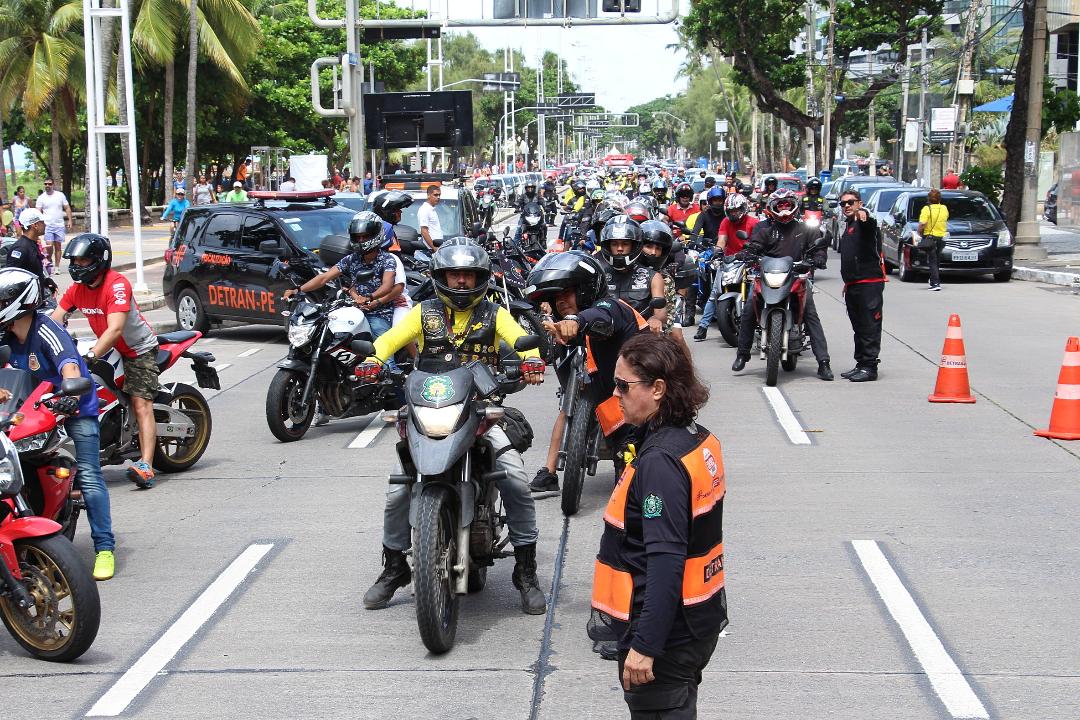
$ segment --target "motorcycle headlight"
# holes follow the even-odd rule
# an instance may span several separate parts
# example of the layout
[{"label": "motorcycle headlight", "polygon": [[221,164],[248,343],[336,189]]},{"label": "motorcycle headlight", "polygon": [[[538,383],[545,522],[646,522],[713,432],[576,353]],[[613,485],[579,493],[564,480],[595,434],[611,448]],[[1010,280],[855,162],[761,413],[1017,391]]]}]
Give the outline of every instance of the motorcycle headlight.
[{"label": "motorcycle headlight", "polygon": [[735,284],[739,283],[742,272],[742,267],[733,267],[723,271],[721,278],[721,284],[725,286],[735,285]]},{"label": "motorcycle headlight", "polygon": [[771,288],[777,288],[782,287],[788,276],[788,273],[767,273],[763,273],[763,279],[766,285]]},{"label": "motorcycle headlight", "polygon": [[424,434],[430,437],[439,438],[448,436],[455,428],[464,406],[463,402],[440,408],[413,406],[412,412]]},{"label": "motorcycle headlight", "polygon": [[45,447],[49,438],[49,432],[43,432],[15,441],[14,446],[19,453],[26,453],[38,451]]},{"label": "motorcycle headlight", "polygon": [[0,452],[4,453],[0,461],[0,496],[13,496],[21,491],[23,484],[23,478],[15,446],[5,434],[0,433]]},{"label": "motorcycle headlight", "polygon": [[527,224],[534,225],[539,224],[540,220],[539,216],[532,215],[526,217]]},{"label": "motorcycle headlight", "polygon": [[305,324],[290,324],[288,331],[288,339],[291,346],[296,347],[301,347],[307,344],[310,340],[317,328],[317,323],[307,323]]},{"label": "motorcycle headlight", "polygon": [[997,235],[997,247],[1001,248],[1004,247],[1009,247],[1013,245],[1014,241],[1013,237],[1008,229],[1001,229]]},{"label": "motorcycle headlight", "polygon": [[816,229],[820,227],[820,219],[815,216],[811,216],[806,219],[804,223],[808,228],[812,229]]}]

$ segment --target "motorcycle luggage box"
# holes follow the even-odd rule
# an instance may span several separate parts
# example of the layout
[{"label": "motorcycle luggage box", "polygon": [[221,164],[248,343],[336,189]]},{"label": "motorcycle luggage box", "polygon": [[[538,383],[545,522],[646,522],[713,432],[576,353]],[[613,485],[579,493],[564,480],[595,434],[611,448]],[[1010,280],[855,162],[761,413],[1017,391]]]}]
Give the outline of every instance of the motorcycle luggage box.
[{"label": "motorcycle luggage box", "polygon": [[328,267],[334,265],[343,258],[352,253],[350,238],[346,235],[328,235],[320,242],[319,253],[320,260]]}]

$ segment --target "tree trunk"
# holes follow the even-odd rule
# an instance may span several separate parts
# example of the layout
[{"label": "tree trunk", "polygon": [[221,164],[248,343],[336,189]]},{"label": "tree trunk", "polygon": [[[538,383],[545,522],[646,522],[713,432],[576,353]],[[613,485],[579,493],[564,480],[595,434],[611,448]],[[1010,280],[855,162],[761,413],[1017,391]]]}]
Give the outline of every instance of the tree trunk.
[{"label": "tree trunk", "polygon": [[3,151],[6,146],[6,142],[3,130],[3,121],[2,108],[0,108],[0,198],[10,198],[7,185],[7,177],[3,154]]},{"label": "tree trunk", "polygon": [[1006,153],[1003,194],[1001,208],[1008,229],[1015,236],[1022,211],[1022,199],[1025,182],[1024,174],[1025,164],[1024,160],[1027,126],[1027,115],[1035,18],[1035,0],[1023,0],[1022,7],[1023,27],[1015,71],[1014,100],[1004,142]]},{"label": "tree trunk", "polygon": [[197,0],[191,0],[190,4],[189,25],[189,53],[187,73],[187,132],[185,188],[194,203],[194,179],[198,166],[197,160],[196,93],[196,76],[198,53],[198,17]]},{"label": "tree trunk", "polygon": [[9,171],[11,176],[12,189],[13,195],[18,186],[18,178],[13,151],[14,142],[13,144],[7,146]]},{"label": "tree trunk", "polygon": [[59,101],[54,99],[52,106],[52,116],[50,120],[51,130],[50,153],[48,171],[48,175],[53,177],[54,181],[59,179],[61,157],[60,140],[60,135],[58,126],[59,106]]},{"label": "tree trunk", "polygon": [[163,128],[164,144],[164,166],[161,179],[163,198],[169,198],[173,174],[173,124],[175,81],[175,60],[171,59],[165,65]]},{"label": "tree trunk", "polygon": [[[144,137],[142,157],[142,170],[145,174],[140,176],[140,194],[139,203],[143,213],[143,220],[149,222],[151,218],[148,208],[148,193],[151,182],[150,159],[150,143]],[[148,99],[146,131],[150,132],[154,126],[155,97],[152,93]]]}]

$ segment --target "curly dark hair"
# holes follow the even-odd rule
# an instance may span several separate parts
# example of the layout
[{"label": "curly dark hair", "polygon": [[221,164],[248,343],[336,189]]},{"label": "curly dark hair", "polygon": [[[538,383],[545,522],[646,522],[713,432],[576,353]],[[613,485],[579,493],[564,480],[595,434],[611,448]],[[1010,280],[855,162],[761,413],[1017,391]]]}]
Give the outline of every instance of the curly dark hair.
[{"label": "curly dark hair", "polygon": [[620,357],[631,366],[640,379],[650,382],[660,379],[665,381],[665,391],[656,414],[649,423],[654,427],[667,426],[684,427],[692,423],[709,398],[709,390],[698,378],[691,358],[685,348],[667,335],[644,332],[631,337],[621,348]]}]

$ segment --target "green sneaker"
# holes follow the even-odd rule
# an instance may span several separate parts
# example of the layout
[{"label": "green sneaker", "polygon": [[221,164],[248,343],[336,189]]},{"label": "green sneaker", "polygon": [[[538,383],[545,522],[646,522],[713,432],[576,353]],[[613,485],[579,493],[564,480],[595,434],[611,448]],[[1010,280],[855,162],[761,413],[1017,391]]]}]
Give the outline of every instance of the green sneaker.
[{"label": "green sneaker", "polygon": [[115,568],[115,559],[114,552],[106,550],[97,552],[93,572],[93,576],[95,580],[100,581],[109,580],[114,576]]}]

